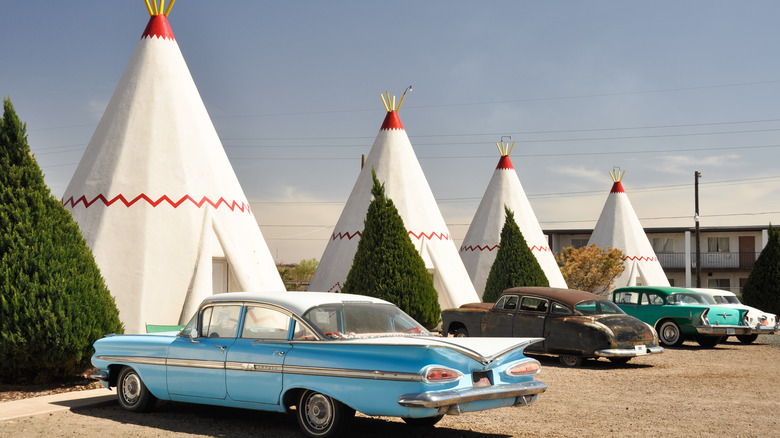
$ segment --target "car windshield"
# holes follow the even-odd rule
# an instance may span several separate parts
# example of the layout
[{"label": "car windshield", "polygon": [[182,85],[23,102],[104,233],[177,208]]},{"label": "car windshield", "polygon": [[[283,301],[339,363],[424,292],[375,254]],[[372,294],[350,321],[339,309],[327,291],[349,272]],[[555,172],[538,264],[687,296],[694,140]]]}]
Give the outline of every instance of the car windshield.
[{"label": "car windshield", "polygon": [[363,302],[357,303],[346,302],[322,305],[308,310],[303,316],[324,334],[333,339],[398,335],[423,335],[430,336],[429,332],[411,317],[392,304],[370,303]]},{"label": "car windshield", "polygon": [[696,304],[707,304],[706,300],[705,300],[701,294],[687,293],[675,293],[668,296],[667,300],[669,304],[681,305]]},{"label": "car windshield", "polygon": [[618,307],[617,305],[610,301],[606,300],[586,300],[578,303],[575,307],[576,311],[583,315],[592,315],[615,314],[624,314],[623,310]]}]

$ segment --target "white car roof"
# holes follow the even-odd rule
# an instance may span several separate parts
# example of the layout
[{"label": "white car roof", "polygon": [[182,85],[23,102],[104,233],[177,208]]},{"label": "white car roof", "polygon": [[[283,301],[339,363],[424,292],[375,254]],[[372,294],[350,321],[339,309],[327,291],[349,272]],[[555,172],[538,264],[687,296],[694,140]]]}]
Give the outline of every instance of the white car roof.
[{"label": "white car roof", "polygon": [[737,296],[734,293],[720,289],[697,288],[690,288],[690,290],[700,293],[703,293],[712,296]]},{"label": "white car roof", "polygon": [[231,292],[213,295],[204,299],[204,302],[249,301],[257,301],[279,305],[301,315],[311,308],[321,305],[326,304],[350,302],[364,302],[386,304],[392,304],[387,301],[372,297],[360,295],[338,293],[316,292],[278,291],[280,292]]}]

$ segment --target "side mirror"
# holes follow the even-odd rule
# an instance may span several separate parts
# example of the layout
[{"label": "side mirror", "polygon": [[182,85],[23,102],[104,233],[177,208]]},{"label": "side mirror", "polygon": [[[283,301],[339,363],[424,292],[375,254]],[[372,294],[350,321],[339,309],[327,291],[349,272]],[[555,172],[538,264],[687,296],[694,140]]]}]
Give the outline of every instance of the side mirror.
[{"label": "side mirror", "polygon": [[191,341],[192,342],[197,343],[201,342],[195,339],[198,335],[197,329],[196,328],[192,328],[189,332],[188,335]]}]

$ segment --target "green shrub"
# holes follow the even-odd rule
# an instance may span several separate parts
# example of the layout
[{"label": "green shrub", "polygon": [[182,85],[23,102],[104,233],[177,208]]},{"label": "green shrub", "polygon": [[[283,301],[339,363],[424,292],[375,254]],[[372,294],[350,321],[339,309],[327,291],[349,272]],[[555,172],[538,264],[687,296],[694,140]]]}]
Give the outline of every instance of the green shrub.
[{"label": "green shrub", "polygon": [[20,122],[10,101],[5,98],[3,119],[0,123],[0,381],[18,383],[41,383],[75,375],[88,368],[93,342],[108,333],[119,333],[123,331],[116,306],[95,263],[93,256],[71,215],[50,192],[43,179],[43,174],[30,152],[26,136],[26,126]]},{"label": "green shrub", "polygon": [[770,223],[768,231],[768,242],[761,252],[754,265],[742,290],[742,300],[744,304],[757,308],[763,311],[780,315],[780,230],[773,228]]},{"label": "green shrub", "polygon": [[374,197],[368,208],[363,230],[354,259],[343,288],[342,292],[373,296],[393,303],[427,328],[432,328],[438,325],[441,311],[436,290],[422,258],[409,237],[408,232],[392,200],[385,197],[384,184],[380,184],[372,168],[373,182],[372,193]]},{"label": "green shrub", "polygon": [[482,298],[483,302],[495,302],[507,288],[526,286],[549,286],[549,282],[543,270],[528,246],[514,218],[514,213],[505,206],[505,222],[501,232],[499,247],[495,260],[490,270]]}]

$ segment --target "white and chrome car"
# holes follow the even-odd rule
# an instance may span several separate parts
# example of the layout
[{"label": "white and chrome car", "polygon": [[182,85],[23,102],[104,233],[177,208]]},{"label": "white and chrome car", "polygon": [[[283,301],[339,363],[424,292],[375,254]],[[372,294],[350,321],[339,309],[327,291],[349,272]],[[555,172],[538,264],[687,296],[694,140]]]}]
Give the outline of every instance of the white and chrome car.
[{"label": "white and chrome car", "polygon": [[721,306],[748,310],[748,315],[749,324],[753,330],[751,335],[741,335],[736,337],[743,343],[750,343],[756,340],[758,334],[773,334],[780,330],[780,326],[778,326],[778,320],[776,315],[771,313],[765,312],[753,307],[742,304],[734,293],[719,289],[691,288],[691,290],[702,294],[709,298],[712,304],[717,304]]}]

